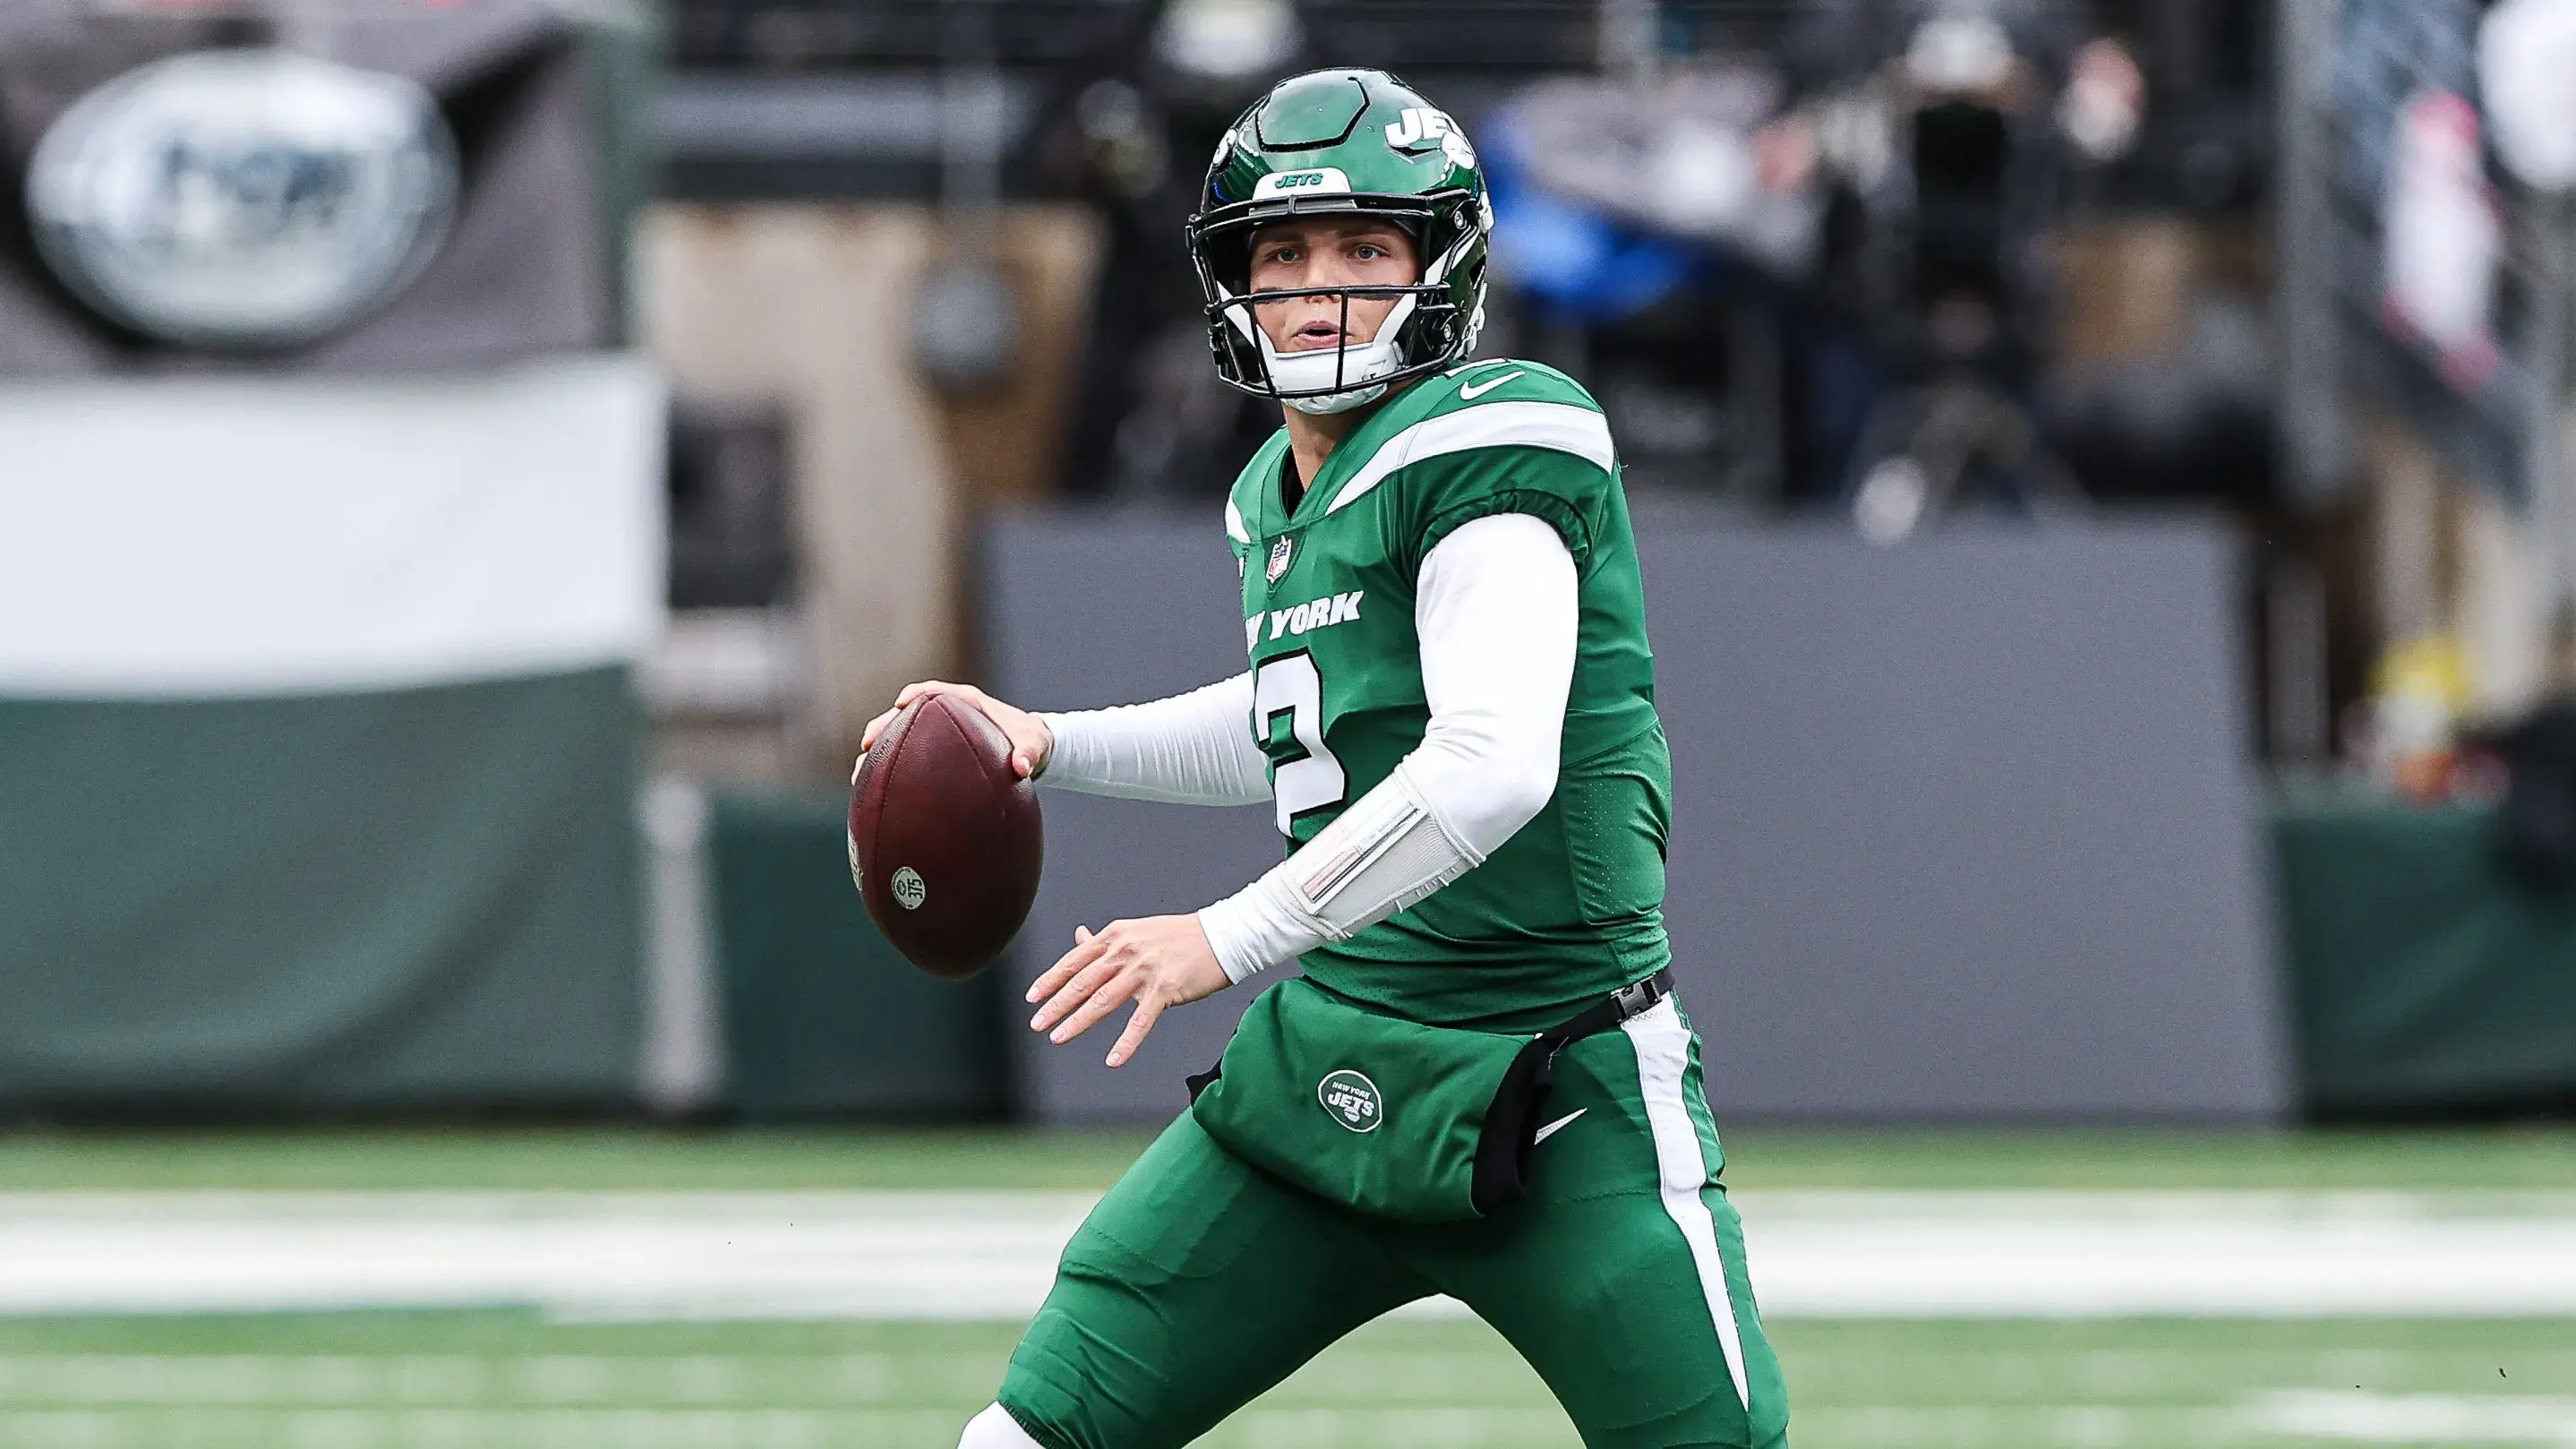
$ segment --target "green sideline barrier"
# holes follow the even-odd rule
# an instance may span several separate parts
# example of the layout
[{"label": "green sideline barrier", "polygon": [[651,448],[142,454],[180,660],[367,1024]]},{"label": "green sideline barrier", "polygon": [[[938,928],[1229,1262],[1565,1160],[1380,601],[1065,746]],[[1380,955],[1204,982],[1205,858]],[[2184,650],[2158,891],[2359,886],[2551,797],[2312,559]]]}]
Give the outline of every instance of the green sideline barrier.
[{"label": "green sideline barrier", "polygon": [[2350,792],[2302,791],[2281,796],[2272,815],[2278,886],[2307,1105],[2310,1115],[2345,1117],[2533,1106],[2576,1100],[2576,893],[2542,893],[2517,884],[2497,863],[2491,810],[2470,807],[2418,808]]},{"label": "green sideline barrier", "polygon": [[644,722],[621,668],[396,690],[209,701],[0,699],[0,1112],[360,1114],[522,1107],[599,1110],[630,1101],[642,1015],[633,761]]},{"label": "green sideline barrier", "polygon": [[998,971],[959,985],[930,978],[902,959],[869,920],[848,875],[844,838],[845,797],[719,797],[713,804],[710,847],[722,966],[728,1105],[747,1119],[861,1115],[961,1117],[995,1115],[1004,1101]]}]

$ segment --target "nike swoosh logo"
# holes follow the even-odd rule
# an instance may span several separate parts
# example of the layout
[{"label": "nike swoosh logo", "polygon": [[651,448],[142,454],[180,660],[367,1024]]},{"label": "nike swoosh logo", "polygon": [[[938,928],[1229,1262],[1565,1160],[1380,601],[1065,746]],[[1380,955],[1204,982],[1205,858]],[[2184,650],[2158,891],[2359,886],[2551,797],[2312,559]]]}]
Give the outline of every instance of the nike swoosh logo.
[{"label": "nike swoosh logo", "polygon": [[1458,395],[1462,401],[1472,401],[1492,389],[1527,374],[1525,369],[1510,372],[1495,378],[1461,386]]},{"label": "nike swoosh logo", "polygon": [[1577,1109],[1576,1111],[1543,1126],[1534,1134],[1533,1145],[1542,1142],[1584,1114],[1589,1109]]}]

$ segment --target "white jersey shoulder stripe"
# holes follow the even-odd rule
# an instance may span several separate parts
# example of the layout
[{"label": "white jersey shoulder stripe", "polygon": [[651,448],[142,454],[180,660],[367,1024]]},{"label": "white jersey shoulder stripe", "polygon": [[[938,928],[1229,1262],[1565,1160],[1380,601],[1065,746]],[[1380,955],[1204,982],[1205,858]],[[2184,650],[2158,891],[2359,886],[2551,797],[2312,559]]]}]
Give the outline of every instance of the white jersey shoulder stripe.
[{"label": "white jersey shoulder stripe", "polygon": [[1229,496],[1225,506],[1225,521],[1227,533],[1231,539],[1247,544],[1251,542],[1247,523],[1237,503]]},{"label": "white jersey shoulder stripe", "polygon": [[1615,463],[1615,451],[1606,419],[1598,412],[1568,403],[1533,401],[1497,401],[1469,407],[1414,423],[1387,440],[1341,487],[1326,511],[1336,511],[1360,499],[1402,467],[1433,457],[1493,446],[1530,446],[1568,453],[1586,459],[1608,472]]}]

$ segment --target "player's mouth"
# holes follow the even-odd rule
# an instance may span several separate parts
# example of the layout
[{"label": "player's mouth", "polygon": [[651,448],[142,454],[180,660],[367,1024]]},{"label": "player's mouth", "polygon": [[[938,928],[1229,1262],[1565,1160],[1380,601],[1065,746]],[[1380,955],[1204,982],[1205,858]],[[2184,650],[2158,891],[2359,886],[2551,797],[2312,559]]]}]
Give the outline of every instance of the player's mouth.
[{"label": "player's mouth", "polygon": [[1341,345],[1344,335],[1340,326],[1319,320],[1307,323],[1296,329],[1288,338],[1286,351],[1313,350]]}]

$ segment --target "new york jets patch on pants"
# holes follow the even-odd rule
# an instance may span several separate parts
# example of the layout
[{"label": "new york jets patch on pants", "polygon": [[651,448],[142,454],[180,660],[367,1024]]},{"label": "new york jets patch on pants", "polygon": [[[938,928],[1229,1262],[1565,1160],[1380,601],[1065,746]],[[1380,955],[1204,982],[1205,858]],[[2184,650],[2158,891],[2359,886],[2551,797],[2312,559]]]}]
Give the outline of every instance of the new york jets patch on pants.
[{"label": "new york jets patch on pants", "polygon": [[1772,1449],[1786,1443],[1786,1389],[1755,1309],[1738,1219],[1718,1180],[1722,1150],[1703,1095],[1696,1037],[1669,999],[1616,1032],[1580,1041],[1561,1058],[1551,1118],[1564,1123],[1540,1149],[1533,1195],[1492,1218],[1459,1224],[1409,1225],[1358,1216],[1255,1172],[1221,1150],[1184,1113],[1135,1164],[1066,1248],[1055,1287],[1015,1353],[998,1399],[1044,1449],[1180,1449],[1353,1328],[1410,1300],[1444,1293],[1463,1301],[1499,1331],[1539,1371],[1591,1449]]}]

